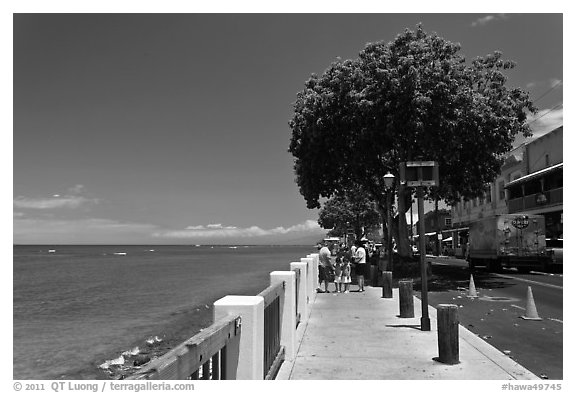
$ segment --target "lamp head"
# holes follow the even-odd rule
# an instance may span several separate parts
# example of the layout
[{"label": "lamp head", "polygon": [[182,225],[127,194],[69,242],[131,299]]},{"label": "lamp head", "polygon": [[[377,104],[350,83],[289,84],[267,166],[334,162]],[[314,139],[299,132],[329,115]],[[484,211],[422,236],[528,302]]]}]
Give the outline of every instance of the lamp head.
[{"label": "lamp head", "polygon": [[391,188],[393,186],[395,178],[396,177],[389,172],[384,176],[384,183],[387,188]]}]

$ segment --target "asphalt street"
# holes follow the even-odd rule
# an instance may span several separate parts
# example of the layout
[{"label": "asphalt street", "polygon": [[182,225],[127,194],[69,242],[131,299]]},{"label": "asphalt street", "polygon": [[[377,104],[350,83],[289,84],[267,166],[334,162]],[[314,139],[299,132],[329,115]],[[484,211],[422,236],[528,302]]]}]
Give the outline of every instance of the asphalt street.
[{"label": "asphalt street", "polygon": [[[459,306],[459,320],[462,325],[488,342],[543,379],[562,379],[563,355],[563,274],[548,274],[536,272],[521,275],[512,269],[496,274],[478,268],[473,272],[473,280],[479,297],[469,298],[470,272],[465,261],[459,259],[437,258],[432,260],[433,266],[429,284],[429,304],[435,307],[439,304],[455,304]],[[530,285],[540,321],[521,319],[526,313],[527,294]],[[419,284],[415,282],[415,290],[420,290]]]}]

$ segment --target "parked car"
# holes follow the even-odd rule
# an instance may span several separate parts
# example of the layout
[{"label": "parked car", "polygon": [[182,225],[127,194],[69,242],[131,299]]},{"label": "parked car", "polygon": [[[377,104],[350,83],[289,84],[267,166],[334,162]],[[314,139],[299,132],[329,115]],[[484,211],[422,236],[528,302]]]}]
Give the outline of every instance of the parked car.
[{"label": "parked car", "polygon": [[552,261],[552,269],[558,271],[562,269],[563,263],[563,238],[556,239],[552,239],[546,238],[546,250]]}]

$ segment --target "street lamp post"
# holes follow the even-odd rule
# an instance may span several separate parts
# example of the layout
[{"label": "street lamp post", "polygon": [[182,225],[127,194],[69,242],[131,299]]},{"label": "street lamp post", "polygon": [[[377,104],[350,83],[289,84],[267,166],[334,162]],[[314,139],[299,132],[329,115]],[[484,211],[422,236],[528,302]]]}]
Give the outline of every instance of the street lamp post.
[{"label": "street lamp post", "polygon": [[393,192],[393,188],[395,177],[389,171],[384,177],[384,183],[386,187],[387,193],[387,234],[388,262],[388,270],[392,271],[393,266],[392,243],[392,234],[391,230],[392,224],[392,213],[391,211],[392,207],[392,203],[391,201]]},{"label": "street lamp post", "polygon": [[428,291],[427,284],[428,280],[427,275],[426,251],[425,236],[424,209],[424,191],[422,186],[417,186],[418,208],[419,243],[420,260],[421,270],[421,304],[422,308],[421,325],[421,331],[430,331],[430,320],[428,310]]},{"label": "street lamp post", "polygon": [[425,243],[424,205],[423,207],[424,187],[439,187],[439,170],[438,163],[434,161],[413,161],[411,162],[403,162],[400,166],[400,181],[406,181],[407,186],[412,187],[416,187],[418,203],[418,211],[419,247],[421,271],[421,303],[422,307],[421,328],[422,331],[430,331],[430,319],[428,313],[428,306],[427,267],[425,255],[426,250]]}]

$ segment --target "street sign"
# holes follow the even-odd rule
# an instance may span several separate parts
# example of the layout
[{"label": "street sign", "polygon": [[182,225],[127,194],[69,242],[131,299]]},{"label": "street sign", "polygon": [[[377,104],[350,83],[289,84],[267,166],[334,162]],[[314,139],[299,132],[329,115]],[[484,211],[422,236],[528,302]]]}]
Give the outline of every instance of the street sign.
[{"label": "street sign", "polygon": [[405,182],[408,187],[416,187],[423,186],[421,187],[439,186],[439,170],[438,163],[434,161],[413,161],[409,162],[400,163],[400,181]]}]

